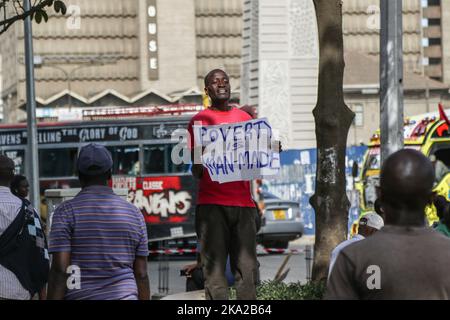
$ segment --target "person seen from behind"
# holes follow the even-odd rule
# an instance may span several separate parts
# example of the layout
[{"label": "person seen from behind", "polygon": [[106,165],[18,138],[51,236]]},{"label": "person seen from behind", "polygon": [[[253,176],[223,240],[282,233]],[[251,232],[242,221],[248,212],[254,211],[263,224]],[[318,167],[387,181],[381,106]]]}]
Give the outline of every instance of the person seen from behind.
[{"label": "person seen from behind", "polygon": [[344,248],[353,243],[364,239],[374,234],[378,231],[384,226],[384,222],[381,216],[374,212],[370,212],[365,215],[359,219],[358,226],[358,233],[351,238],[341,243],[332,251],[331,255],[329,271],[329,275],[330,275],[333,267],[339,254]]},{"label": "person seen from behind", "polygon": [[440,195],[436,195],[433,200],[433,203],[436,209],[437,215],[439,219],[439,221],[434,224],[433,225],[434,230],[435,230],[448,237],[450,237],[450,204],[444,196]]},{"label": "person seen from behind", "polygon": [[[141,212],[133,205],[115,194],[108,185],[113,165],[111,155],[105,147],[97,144],[89,144],[80,149],[77,161],[78,176],[82,189],[75,198],[62,203],[55,211],[50,229],[50,251],[53,256],[48,288],[48,299],[85,300],[150,300],[150,290],[147,269],[148,243],[146,226]],[[73,281],[68,281],[69,272],[75,275]]]},{"label": "person seen from behind", "polygon": [[[14,161],[4,155],[0,155],[0,300],[31,300],[37,293],[40,300],[46,300],[46,286],[49,269],[49,258],[46,239],[41,221],[36,211],[27,200],[14,195],[11,191],[11,183],[14,177]],[[24,192],[20,195],[26,196]]]},{"label": "person seen from behind", "polygon": [[420,152],[410,149],[404,149],[391,154],[383,164],[380,177],[380,203],[386,216],[384,227],[369,238],[355,243],[343,249],[338,257],[328,280],[325,299],[350,299],[377,300],[450,299],[450,277],[448,277],[448,265],[450,265],[450,239],[426,226],[425,209],[432,199],[432,192],[434,181],[434,169],[429,159]]}]

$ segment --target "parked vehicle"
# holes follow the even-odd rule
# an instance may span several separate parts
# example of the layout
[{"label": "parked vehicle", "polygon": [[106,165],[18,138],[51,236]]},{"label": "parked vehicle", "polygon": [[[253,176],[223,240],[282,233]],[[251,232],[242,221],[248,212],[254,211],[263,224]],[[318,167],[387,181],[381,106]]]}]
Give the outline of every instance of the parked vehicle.
[{"label": "parked vehicle", "polygon": [[300,212],[299,203],[294,201],[284,200],[277,197],[265,191],[262,196],[263,198],[263,219],[261,228],[257,235],[257,242],[268,248],[287,248],[290,241],[300,238],[304,231],[304,224]]},{"label": "parked vehicle", "polygon": [[[150,249],[156,249],[169,241],[180,247],[192,248],[191,242],[195,243],[195,216],[196,182],[190,172],[187,164],[174,164],[171,160],[171,154],[177,143],[170,137],[176,130],[186,128],[191,117],[204,108],[200,105],[167,105],[131,108],[116,108],[83,110],[83,120],[52,123],[39,123],[37,127],[40,187],[41,195],[48,189],[80,188],[75,165],[79,148],[88,143],[93,142],[104,145],[111,153],[114,163],[112,170],[111,186],[115,188],[128,188],[128,200],[141,210],[147,225]],[[0,129],[0,154],[4,154],[14,160],[17,174],[23,174],[27,165],[27,144],[25,124],[1,124]]]},{"label": "parked vehicle", "polygon": [[[436,112],[413,116],[405,119],[404,132],[404,142],[405,148],[412,149],[419,151],[428,157],[434,156],[438,160],[442,162],[447,168],[450,167],[450,133],[449,129],[450,125],[445,114],[449,112],[440,105],[439,112]],[[379,178],[381,166],[380,131],[378,130],[372,137],[365,156],[362,171],[354,173],[354,176],[359,176],[355,186],[360,194],[361,213],[360,217],[369,212],[374,210],[374,204],[377,197],[377,187],[379,184]],[[433,191],[445,197],[450,201],[450,172],[439,177],[434,187]],[[426,217],[430,226],[439,220],[438,219],[434,205],[429,205],[425,211]],[[353,225],[351,231],[352,235],[357,233],[358,219]]]}]

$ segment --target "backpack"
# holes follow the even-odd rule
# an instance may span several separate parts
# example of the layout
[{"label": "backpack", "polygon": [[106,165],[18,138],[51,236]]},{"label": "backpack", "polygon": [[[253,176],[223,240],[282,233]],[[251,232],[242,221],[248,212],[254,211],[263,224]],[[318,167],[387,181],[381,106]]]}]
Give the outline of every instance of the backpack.
[{"label": "backpack", "polygon": [[14,220],[0,237],[0,265],[14,273],[23,287],[33,296],[43,288],[47,282],[49,271],[49,259],[47,241],[44,231],[42,230],[40,218],[35,210],[32,208],[27,200],[22,199],[22,205],[18,214]]}]

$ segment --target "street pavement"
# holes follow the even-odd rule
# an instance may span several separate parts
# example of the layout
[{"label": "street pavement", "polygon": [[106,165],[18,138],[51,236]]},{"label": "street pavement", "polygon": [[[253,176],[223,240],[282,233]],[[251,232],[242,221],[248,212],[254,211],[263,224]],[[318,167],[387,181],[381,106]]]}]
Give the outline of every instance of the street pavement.
[{"label": "street pavement", "polygon": [[[171,257],[166,263],[168,266],[167,278],[168,282],[164,283],[163,272],[159,272],[159,268],[164,267],[164,262],[155,260],[150,261],[148,266],[151,290],[152,295],[161,296],[170,295],[185,292],[186,277],[180,275],[180,271],[182,267],[188,264],[195,263],[195,255],[190,256],[176,257]],[[292,254],[286,264],[283,270],[290,269],[286,277],[283,281],[286,283],[297,282],[305,283],[307,279],[307,262],[305,252],[306,245],[313,246],[314,238],[309,236],[305,236],[295,241],[290,242],[288,252],[293,251],[298,251],[301,253]],[[262,281],[267,280],[273,280],[282,264],[288,255],[287,253],[280,254],[276,253],[265,253],[260,246],[259,249],[258,260],[260,264],[260,276]]]}]

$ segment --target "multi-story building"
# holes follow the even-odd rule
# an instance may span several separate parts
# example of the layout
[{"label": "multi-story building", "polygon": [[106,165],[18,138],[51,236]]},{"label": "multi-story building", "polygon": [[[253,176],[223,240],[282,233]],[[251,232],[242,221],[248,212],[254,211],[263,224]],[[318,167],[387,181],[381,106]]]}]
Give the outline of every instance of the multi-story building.
[{"label": "multi-story building", "polygon": [[[380,52],[380,40],[379,36],[380,24],[380,0],[343,0],[343,22],[344,46],[346,51],[355,51],[366,54],[371,56],[378,57]],[[422,48],[421,41],[421,0],[403,0],[403,58],[405,71],[410,72],[421,72],[421,67]]]},{"label": "multi-story building", "polygon": [[[241,100],[258,106],[261,115],[266,116],[279,128],[288,146],[292,148],[302,148],[315,146],[315,127],[311,112],[315,105],[317,97],[317,70],[319,59],[317,49],[317,29],[312,1],[306,0],[245,0],[242,88],[241,87]],[[344,91],[346,104],[356,113],[355,121],[350,130],[348,144],[367,143],[370,137],[379,126],[379,95],[380,9],[378,0],[343,0],[343,26],[346,69],[344,75]],[[439,41],[430,37],[429,41],[421,39],[432,34],[423,17],[432,17],[437,15],[436,10],[445,13],[445,8],[437,1],[403,0],[403,37],[405,116],[437,110],[437,102],[448,99],[448,83],[442,83],[444,71],[436,72],[440,68],[445,71],[444,60],[435,59],[431,53],[439,51],[445,56],[445,48],[438,45]],[[437,25],[441,20],[428,19],[430,25]],[[440,23],[440,35],[444,36],[446,32]]]},{"label": "multi-story building", "polygon": [[281,141],[286,148],[313,147],[315,143],[315,127],[312,112],[317,99],[318,62],[319,56],[317,33],[317,27],[313,2],[301,0],[246,0],[244,4],[243,59],[241,94],[241,103],[257,105],[259,115],[268,118],[273,128],[279,132]]},{"label": "multi-story building", "polygon": [[[432,78],[450,84],[450,50],[449,46],[450,34],[450,2],[441,0],[403,0],[403,46],[405,70],[409,72],[423,73]],[[363,52],[376,57],[379,53],[379,0],[343,0],[344,39],[347,50]]]},{"label": "multi-story building", "polygon": [[[450,5],[449,1],[433,0],[403,0],[403,49],[404,71],[404,105],[405,117],[437,110],[437,105],[441,101],[448,105],[448,88],[450,81],[449,73],[450,69],[450,47],[443,40],[450,35],[449,22],[442,18],[447,15],[450,19]],[[344,82],[345,100],[356,114],[356,119],[350,130],[348,141],[351,144],[367,143],[368,139],[379,126],[379,59],[380,47],[379,30],[380,26],[379,17],[380,13],[379,0],[343,0],[343,20],[344,46],[346,53],[346,65]]]},{"label": "multi-story building", "polygon": [[[107,90],[113,90],[123,96],[134,96],[148,88],[150,83],[155,91],[172,91],[195,86],[195,44],[195,39],[193,33],[184,49],[185,56],[179,51],[171,50],[170,42],[181,41],[189,35],[183,32],[184,28],[192,29],[194,21],[191,14],[188,19],[182,19],[182,14],[176,26],[166,19],[157,20],[157,13],[171,10],[163,0],[158,8],[155,1],[136,1],[128,0],[114,1],[100,0],[96,1],[82,0],[65,1],[68,7],[68,16],[51,15],[48,23],[33,24],[34,52],[39,61],[35,71],[38,102],[56,103],[57,106],[66,105],[70,99],[74,106],[82,103],[83,98],[89,99]],[[12,102],[6,102],[7,106],[11,106],[10,120],[21,120],[14,116],[17,106],[21,106],[25,100],[23,56],[23,29],[21,23],[16,23],[13,29],[7,32],[8,43],[1,48],[10,52],[3,56],[8,61],[8,69],[4,73],[5,82],[3,95],[12,95]],[[180,80],[176,82],[168,65],[179,67]],[[158,44],[153,34],[160,35],[165,40]],[[146,26],[153,22],[157,27],[151,30]],[[184,1],[179,0],[178,6]],[[156,10],[151,10],[152,4]],[[183,57],[187,63],[183,63]],[[55,99],[55,95],[61,96]]]},{"label": "multi-story building", "polygon": [[233,89],[238,90],[240,83],[241,53],[242,49],[243,9],[243,0],[195,0],[196,42],[197,76],[199,89],[204,87],[204,76],[211,70],[218,67],[225,69],[230,77],[230,81]]},{"label": "multi-story building", "polygon": [[450,84],[450,26],[450,2],[443,0],[421,0],[422,8],[422,42],[424,47],[423,50],[423,62],[425,74],[435,79],[441,80],[447,84]]},{"label": "multi-story building", "polygon": [[[115,1],[101,0],[64,0],[69,10],[66,16],[51,14],[48,23],[33,24],[34,51],[36,58],[35,71],[38,114],[48,116],[57,110],[58,114],[81,106],[128,105],[134,106],[180,102],[200,101],[203,88],[203,78],[210,69],[219,67],[227,70],[231,77],[233,88],[238,93],[240,73],[242,6],[241,0],[119,0]],[[13,122],[24,120],[25,86],[23,25],[19,22],[1,36],[2,45],[0,51],[3,62],[3,85],[2,96],[5,102],[6,121]]]},{"label": "multi-story building", "polygon": [[[56,113],[70,115],[76,107],[121,106],[138,106],[154,104],[201,102],[204,75],[213,68],[223,68],[229,73],[235,99],[241,98],[241,104],[258,105],[260,116],[267,116],[285,139],[286,147],[313,147],[315,143],[315,127],[311,111],[315,107],[317,90],[318,48],[315,15],[312,0],[98,0],[65,0],[69,11],[65,17],[51,14],[49,23],[33,24],[36,61],[36,88],[39,117],[52,117]],[[446,100],[450,78],[450,3],[440,0],[403,0],[405,81],[405,111],[406,115],[434,110],[437,101]],[[379,84],[377,71],[379,48],[379,0],[343,0],[343,24],[346,67],[344,82],[345,100],[357,115],[349,135],[349,143],[367,142],[369,136],[379,125]],[[4,103],[4,116],[7,123],[25,120],[25,78],[23,62],[23,27],[19,21],[6,33],[1,36],[2,82],[1,99]],[[426,79],[427,75],[438,82]]]}]

